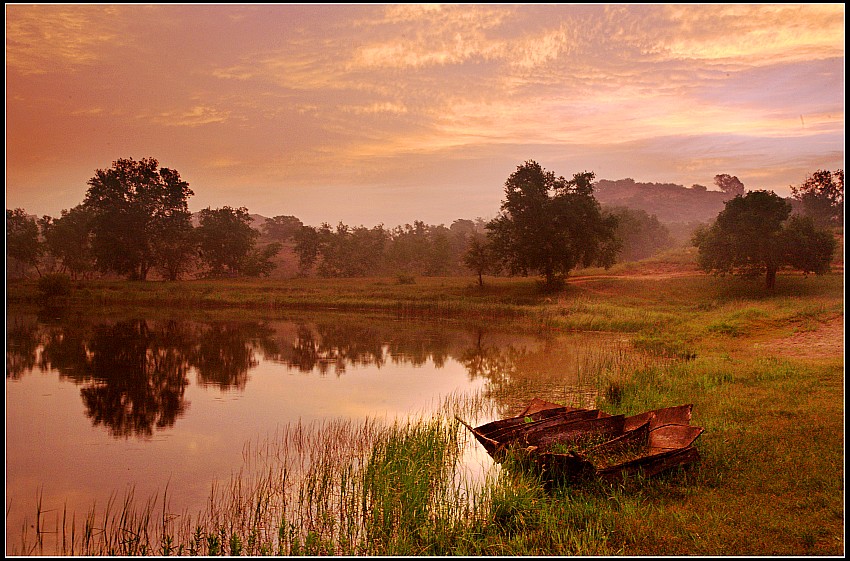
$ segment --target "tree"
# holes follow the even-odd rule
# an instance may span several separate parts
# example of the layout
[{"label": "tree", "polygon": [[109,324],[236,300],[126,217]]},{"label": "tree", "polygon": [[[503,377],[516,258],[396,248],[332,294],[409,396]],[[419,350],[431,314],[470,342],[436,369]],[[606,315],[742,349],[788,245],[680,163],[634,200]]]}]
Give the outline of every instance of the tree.
[{"label": "tree", "polygon": [[59,218],[53,219],[48,216],[43,217],[41,224],[47,252],[62,264],[62,270],[68,272],[72,279],[87,275],[95,269],[95,260],[92,250],[92,212],[83,205],[79,205],[69,210],[62,210]]},{"label": "tree", "polygon": [[317,273],[323,277],[360,277],[376,273],[381,266],[388,235],[381,224],[370,229],[364,226],[352,227],[340,222],[335,228],[324,222],[318,230],[306,227],[297,234],[295,251],[299,256],[302,272],[306,271],[318,262]]},{"label": "tree", "polygon": [[243,266],[243,271],[246,276],[253,277],[268,277],[277,265],[270,260],[279,253],[283,246],[278,242],[273,242],[260,248],[254,248],[247,256]]},{"label": "tree", "polygon": [[194,227],[191,222],[191,214],[188,210],[164,217],[156,223],[155,235],[152,240],[152,247],[154,251],[154,263],[164,278],[170,281],[178,280],[195,266],[197,251],[195,247]]},{"label": "tree", "polygon": [[831,226],[843,224],[844,186],[844,173],[841,168],[834,172],[818,169],[799,186],[791,186],[792,197],[801,203],[803,213],[811,217],[817,226]]},{"label": "tree", "polygon": [[304,224],[300,220],[294,216],[285,216],[281,215],[268,219],[262,226],[263,235],[273,240],[284,242],[294,238],[296,234]]},{"label": "tree", "polygon": [[471,233],[467,251],[463,256],[463,263],[478,276],[478,283],[480,288],[484,287],[483,275],[495,269],[495,259],[485,235],[478,233]]},{"label": "tree", "polygon": [[615,235],[616,217],[603,215],[599,204],[593,196],[593,172],[576,173],[570,182],[544,169],[536,162],[527,160],[505,182],[506,199],[502,202],[500,215],[488,223],[489,237],[494,253],[512,275],[535,273],[543,276],[547,287],[555,288],[571,270],[579,265],[588,266],[595,264],[607,267],[613,264],[620,245]]},{"label": "tree", "polygon": [[25,266],[32,266],[36,268],[37,273],[41,276],[38,266],[39,259],[42,254],[43,249],[39,236],[39,229],[35,218],[27,215],[25,209],[17,208],[13,210],[6,209],[6,252],[7,258],[11,258]]},{"label": "tree", "polygon": [[299,270],[302,275],[306,275],[315,264],[319,254],[320,240],[320,236],[317,229],[310,226],[304,225],[294,235],[295,242],[294,251],[299,259]]},{"label": "tree", "polygon": [[253,248],[259,233],[250,226],[252,218],[245,207],[235,209],[227,206],[217,209],[206,208],[199,212],[199,225],[195,230],[195,235],[201,260],[208,268],[207,274],[212,277],[235,276],[240,274]]},{"label": "tree", "polygon": [[668,229],[659,221],[655,215],[650,215],[643,210],[620,207],[615,207],[605,211],[606,215],[616,216],[617,222],[616,236],[622,241],[622,248],[617,260],[624,261],[635,261],[649,257],[672,246],[674,242]]},{"label": "tree", "polygon": [[[92,226],[92,249],[101,271],[127,275],[129,279],[144,280],[153,266],[160,265],[168,269],[168,262],[175,260],[174,253],[183,248],[186,256],[191,249],[181,243],[171,243],[169,237],[185,231],[191,225],[187,199],[193,194],[187,182],[183,181],[177,171],[167,168],[159,168],[155,158],[146,158],[139,161],[131,159],[118,159],[108,170],[98,170],[88,183],[89,187],[84,204],[93,213]],[[173,255],[165,256],[163,251],[170,251]]]},{"label": "tree", "polygon": [[719,174],[714,177],[715,185],[723,192],[731,196],[743,195],[745,191],[743,183],[735,176],[732,176],[728,174]]},{"label": "tree", "polygon": [[784,267],[791,267],[807,273],[821,274],[827,271],[837,243],[829,232],[817,229],[810,219],[801,216],[788,221],[792,206],[773,192],[758,190],[729,200],[712,225],[698,230],[693,236],[693,244],[698,247],[698,264],[702,270],[721,275],[755,276],[764,275],[767,289],[772,290],[775,286],[777,272]]}]

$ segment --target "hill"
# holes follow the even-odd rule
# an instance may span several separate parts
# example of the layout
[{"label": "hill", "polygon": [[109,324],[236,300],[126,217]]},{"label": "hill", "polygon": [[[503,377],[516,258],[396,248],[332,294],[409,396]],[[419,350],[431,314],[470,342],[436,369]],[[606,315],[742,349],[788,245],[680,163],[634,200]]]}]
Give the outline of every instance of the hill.
[{"label": "hill", "polygon": [[595,195],[600,204],[607,206],[618,206],[641,210],[656,216],[663,224],[690,224],[712,222],[723,209],[725,201],[730,197],[721,191],[708,191],[705,187],[699,186],[688,188],[681,185],[669,183],[639,183],[630,178],[615,181],[607,180],[599,180],[595,185]]}]

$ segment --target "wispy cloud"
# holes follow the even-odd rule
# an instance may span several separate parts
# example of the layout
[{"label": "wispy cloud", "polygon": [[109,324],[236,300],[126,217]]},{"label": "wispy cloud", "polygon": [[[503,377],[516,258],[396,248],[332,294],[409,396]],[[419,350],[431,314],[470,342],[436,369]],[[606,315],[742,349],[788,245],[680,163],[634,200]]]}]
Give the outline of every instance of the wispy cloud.
[{"label": "wispy cloud", "polygon": [[463,183],[458,195],[480,204],[488,191],[496,207],[501,181],[493,176],[537,154],[557,165],[593,168],[600,177],[634,176],[647,180],[710,184],[715,173],[746,173],[778,188],[786,188],[805,166],[843,162],[844,104],[844,7],[840,4],[561,5],[381,4],[375,5],[150,5],[7,5],[7,196],[27,198],[44,186],[33,182],[39,162],[100,167],[130,152],[196,168],[180,172],[202,180],[196,194],[242,190],[264,204],[327,188],[330,201],[346,188],[418,184],[433,189]]},{"label": "wispy cloud", "polygon": [[73,71],[80,66],[90,66],[100,61],[109,50],[125,43],[125,35],[118,8],[107,6],[83,6],[11,5],[6,7],[6,66],[25,74],[42,74],[58,71]]},{"label": "wispy cloud", "polygon": [[202,105],[197,105],[185,110],[160,113],[152,118],[153,121],[160,125],[171,127],[195,127],[208,124],[225,122],[228,118],[228,112],[211,107]]}]

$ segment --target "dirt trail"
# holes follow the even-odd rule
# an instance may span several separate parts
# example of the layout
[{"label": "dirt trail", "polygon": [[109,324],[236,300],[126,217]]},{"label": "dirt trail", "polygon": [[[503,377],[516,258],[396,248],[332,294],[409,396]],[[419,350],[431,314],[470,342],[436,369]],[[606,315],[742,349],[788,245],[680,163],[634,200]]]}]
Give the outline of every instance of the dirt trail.
[{"label": "dirt trail", "polygon": [[[769,348],[774,355],[790,358],[815,359],[822,358],[835,358],[844,356],[844,315],[839,315],[827,321],[816,326],[811,330],[798,332],[788,337],[779,338],[757,344],[762,348]],[[635,279],[665,279],[705,274],[693,269],[674,266],[667,267],[662,266],[637,272],[632,272],[621,274],[576,276],[569,279],[569,284],[580,284],[602,279],[630,278]],[[843,273],[843,262],[834,264],[831,271]]]},{"label": "dirt trail", "polygon": [[772,354],[783,357],[809,359],[844,357],[844,317],[840,315],[824,323],[818,325],[814,330],[798,332],[788,337],[780,338],[759,344],[759,347],[765,347],[770,349]]}]

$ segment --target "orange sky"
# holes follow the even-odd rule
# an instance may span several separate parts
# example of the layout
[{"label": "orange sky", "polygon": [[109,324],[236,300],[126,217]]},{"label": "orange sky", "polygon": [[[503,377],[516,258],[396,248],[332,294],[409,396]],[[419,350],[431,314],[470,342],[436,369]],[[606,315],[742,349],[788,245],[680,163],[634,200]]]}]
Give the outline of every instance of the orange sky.
[{"label": "orange sky", "polygon": [[448,225],[457,218],[492,218],[498,212],[506,177],[529,158],[562,176],[592,170],[601,179],[712,185],[719,172],[738,176],[748,189],[771,189],[785,196],[813,170],[844,168],[844,4],[804,5],[205,5],[6,5],[6,207],[54,216],[82,202],[94,171],[122,158],[156,157],[161,165],[177,169],[194,190],[189,209],[243,206],[264,216],[295,215],[308,224],[395,225],[419,221]]}]

